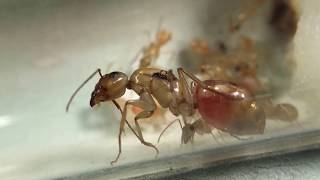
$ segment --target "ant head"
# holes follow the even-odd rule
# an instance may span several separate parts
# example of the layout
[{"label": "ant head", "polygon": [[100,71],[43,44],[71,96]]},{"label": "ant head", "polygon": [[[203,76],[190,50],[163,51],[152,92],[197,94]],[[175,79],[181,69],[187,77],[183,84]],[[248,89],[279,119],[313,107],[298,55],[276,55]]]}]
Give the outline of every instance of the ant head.
[{"label": "ant head", "polygon": [[101,77],[97,84],[96,85],[94,90],[91,95],[90,106],[92,107],[101,102],[112,100],[113,100],[122,96],[125,92],[128,83],[128,79],[127,75],[121,72],[112,72]]},{"label": "ant head", "polygon": [[181,141],[182,143],[187,144],[188,142],[192,142],[196,131],[194,126],[192,125],[194,124],[187,124],[182,128],[182,132]]},{"label": "ant head", "polygon": [[167,43],[167,42],[171,40],[172,36],[172,33],[164,29],[162,29],[158,31],[156,35],[157,42],[161,45],[163,45]]}]

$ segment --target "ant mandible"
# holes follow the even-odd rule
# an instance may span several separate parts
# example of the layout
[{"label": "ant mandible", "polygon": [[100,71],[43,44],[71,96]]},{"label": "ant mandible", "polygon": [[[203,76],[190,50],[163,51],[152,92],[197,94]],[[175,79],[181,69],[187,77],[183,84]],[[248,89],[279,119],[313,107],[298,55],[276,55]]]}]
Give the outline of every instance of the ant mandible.
[{"label": "ant mandible", "polygon": [[[121,119],[118,137],[119,149],[117,156],[111,163],[112,164],[118,161],[121,153],[121,135],[124,129],[125,122],[141,142],[144,145],[154,148],[157,154],[159,153],[158,149],[151,143],[145,141],[139,124],[139,119],[147,118],[152,116],[157,107],[155,101],[156,99],[162,108],[168,108],[173,115],[177,116],[182,115],[186,127],[188,124],[184,118],[194,115],[197,109],[205,122],[223,131],[233,134],[259,134],[263,133],[265,125],[265,118],[263,112],[256,106],[254,101],[249,92],[228,82],[211,80],[201,81],[197,77],[181,68],[177,68],[178,78],[173,74],[172,69],[168,71],[154,68],[140,68],[133,72],[130,78],[125,74],[121,72],[112,72],[108,74],[102,75],[100,69],[97,70],[86,80],[79,87],[70,98],[66,107],[67,112],[70,105],[77,92],[94,76],[99,72],[100,78],[91,95],[90,106],[92,107],[102,102],[108,101],[112,101],[121,112]],[[129,105],[140,107],[143,111],[136,115],[134,119],[137,132],[135,132],[126,119],[127,113],[127,109]],[[117,103],[116,99],[124,95],[126,89],[132,90],[141,97],[135,100],[127,100],[122,111]],[[194,93],[192,93],[185,77],[186,75],[196,84]],[[187,142],[188,138],[183,141]],[[190,133],[183,133],[187,135]]]}]

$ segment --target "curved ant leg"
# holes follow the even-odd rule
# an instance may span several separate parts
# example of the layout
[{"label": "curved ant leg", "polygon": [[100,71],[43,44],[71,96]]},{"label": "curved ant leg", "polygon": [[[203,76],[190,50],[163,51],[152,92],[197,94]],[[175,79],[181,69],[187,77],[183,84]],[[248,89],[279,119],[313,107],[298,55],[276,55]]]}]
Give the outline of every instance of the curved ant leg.
[{"label": "curved ant leg", "polygon": [[[185,140],[187,139],[194,140],[186,137],[190,137],[189,133],[185,133],[188,132],[184,130],[188,124],[186,118],[186,116],[191,116],[194,114],[195,110],[195,106],[194,101],[190,88],[186,79],[184,76],[184,75],[178,68],[178,74],[179,78],[178,80],[181,88],[183,99],[184,97],[185,102],[181,102],[178,104],[178,108],[181,114],[182,114],[183,120],[185,126],[182,129],[182,131],[181,144],[190,140]],[[192,144],[192,141],[191,142]]]},{"label": "curved ant leg", "polygon": [[167,125],[167,127],[163,129],[158,138],[158,141],[157,142],[159,143],[161,138],[164,133],[174,122],[178,121],[180,125],[181,129],[183,128],[179,118],[177,119],[176,119]]},{"label": "curved ant leg", "polygon": [[142,92],[140,95],[140,99],[136,100],[131,100],[127,101],[124,107],[124,110],[122,114],[122,119],[126,119],[128,105],[136,106],[144,110],[134,117],[138,135],[140,138],[138,139],[142,142],[141,143],[147,146],[151,147],[155,149],[157,154],[159,153],[159,150],[151,143],[147,142],[144,140],[140,126],[138,122],[139,119],[147,118],[151,116],[154,112],[156,108],[156,104],[151,95],[147,92]]},{"label": "curved ant leg", "polygon": [[[124,132],[124,124],[123,120],[125,121],[125,122],[131,130],[140,141],[140,138],[129,123],[127,123],[129,122],[125,119],[122,119],[120,123],[119,129],[118,140],[118,147],[119,147],[117,156],[116,157],[113,161],[110,162],[111,164],[112,165],[117,162],[119,158],[122,151],[121,138],[122,132]],[[119,104],[114,100],[112,100],[112,101],[117,108],[121,113],[121,114],[123,113],[122,109],[121,109]]]},{"label": "curved ant leg", "polygon": [[200,135],[207,134],[211,134],[212,138],[218,143],[220,142],[218,140],[213,133],[211,128],[209,126],[203,119],[200,119],[196,121],[193,124],[193,125],[195,128],[196,133]]},{"label": "curved ant leg", "polygon": [[212,129],[210,133],[212,137],[215,141],[217,144],[221,144],[221,141],[218,139],[223,135],[219,133],[222,133],[218,131],[220,130],[216,129],[217,130],[213,132]]},{"label": "curved ant leg", "polygon": [[[182,88],[182,93],[188,104],[194,105],[193,104],[193,97],[191,93],[191,91],[188,85],[186,78],[184,76],[183,71],[179,70],[180,69],[179,67],[178,72],[180,84]],[[199,81],[201,82],[200,79]]]},{"label": "curved ant leg", "polygon": [[194,135],[193,135],[190,140],[190,142],[193,146],[194,144]]},{"label": "curved ant leg", "polygon": [[179,68],[177,69],[179,76],[183,77],[184,81],[186,82],[185,78],[183,74],[184,74],[186,75],[199,85],[202,87],[206,87],[206,85],[199,79],[194,75],[186,71],[182,68]]},{"label": "curved ant leg", "polygon": [[217,138],[213,133],[212,130],[210,133],[213,139],[219,144],[220,144]]},{"label": "curved ant leg", "polygon": [[[219,95],[225,96],[231,99],[236,100],[242,100],[242,98],[239,99],[235,97],[228,94],[217,91],[211,88],[202,81],[199,79],[194,75],[186,71],[182,68],[178,68],[177,70],[180,75],[181,73],[181,76],[185,81],[186,82],[185,78],[183,74],[185,74],[186,75],[202,88],[213,92],[216,93],[221,94]],[[222,84],[235,86],[234,84],[227,81],[216,80],[217,85],[218,84]]]}]

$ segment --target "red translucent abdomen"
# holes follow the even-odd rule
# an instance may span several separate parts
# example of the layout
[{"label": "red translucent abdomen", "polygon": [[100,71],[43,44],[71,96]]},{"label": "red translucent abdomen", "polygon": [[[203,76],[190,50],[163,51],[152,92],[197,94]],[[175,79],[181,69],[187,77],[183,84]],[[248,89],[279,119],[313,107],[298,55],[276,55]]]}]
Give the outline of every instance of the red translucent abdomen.
[{"label": "red translucent abdomen", "polygon": [[[238,101],[235,100],[230,97],[228,97],[228,93],[233,93],[231,92],[233,91],[230,92],[230,88],[228,88],[228,84],[222,85],[221,84],[217,86],[217,82],[213,80],[208,80],[203,82],[207,85],[208,85],[213,88],[215,87],[217,88],[221,87],[220,88],[219,92],[223,92],[225,88],[226,92],[224,96],[223,93],[219,93],[209,90],[201,88],[199,85],[197,86],[195,96],[198,107],[198,110],[203,119],[209,124],[219,129],[223,129],[227,127],[231,124],[234,119],[234,108],[238,105]],[[232,96],[231,94],[229,95]]]}]

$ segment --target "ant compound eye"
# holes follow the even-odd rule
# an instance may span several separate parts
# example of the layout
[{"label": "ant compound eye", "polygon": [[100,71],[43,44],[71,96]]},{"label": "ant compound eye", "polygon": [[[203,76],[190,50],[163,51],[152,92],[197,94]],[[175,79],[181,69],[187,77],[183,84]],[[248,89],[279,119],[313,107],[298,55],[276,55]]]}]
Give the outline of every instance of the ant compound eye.
[{"label": "ant compound eye", "polygon": [[122,73],[121,75],[121,72],[113,72],[109,73],[109,75],[110,79],[115,80],[117,80],[120,76],[121,78]]},{"label": "ant compound eye", "polygon": [[107,80],[112,82],[113,83],[120,82],[118,81],[126,80],[128,79],[126,74],[125,74],[121,72],[112,72],[110,73],[106,76]]},{"label": "ant compound eye", "polygon": [[109,74],[111,78],[113,78],[119,73],[117,72],[112,72]]}]

